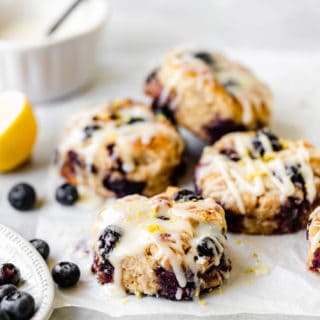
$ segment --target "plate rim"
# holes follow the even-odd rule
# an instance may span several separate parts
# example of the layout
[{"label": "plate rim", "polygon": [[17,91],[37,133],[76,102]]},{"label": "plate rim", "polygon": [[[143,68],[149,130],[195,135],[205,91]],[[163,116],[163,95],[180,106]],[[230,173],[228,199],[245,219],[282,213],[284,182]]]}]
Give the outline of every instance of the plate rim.
[{"label": "plate rim", "polygon": [[21,253],[22,259],[27,258],[31,261],[35,271],[36,276],[38,277],[37,282],[41,283],[42,297],[43,297],[40,305],[34,316],[30,319],[35,320],[48,320],[52,313],[54,308],[55,290],[53,282],[48,266],[44,260],[35,248],[23,237],[18,233],[12,229],[0,223],[0,239],[6,239],[13,243],[13,246]]}]

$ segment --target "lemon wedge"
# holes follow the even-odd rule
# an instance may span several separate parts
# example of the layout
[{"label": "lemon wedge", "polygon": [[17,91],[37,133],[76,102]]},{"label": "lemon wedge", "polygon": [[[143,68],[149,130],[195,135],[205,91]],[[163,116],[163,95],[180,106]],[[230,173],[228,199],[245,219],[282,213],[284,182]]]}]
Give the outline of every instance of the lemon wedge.
[{"label": "lemon wedge", "polygon": [[14,169],[28,159],[31,154],[37,135],[37,123],[31,106],[26,97],[20,92],[11,91],[9,92],[4,92],[0,93],[0,172],[6,172]]}]

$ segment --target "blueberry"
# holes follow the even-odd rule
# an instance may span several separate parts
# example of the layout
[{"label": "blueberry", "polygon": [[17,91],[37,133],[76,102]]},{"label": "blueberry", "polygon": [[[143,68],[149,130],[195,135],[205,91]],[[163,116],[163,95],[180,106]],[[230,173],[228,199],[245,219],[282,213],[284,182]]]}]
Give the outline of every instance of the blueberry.
[{"label": "blueberry", "polygon": [[231,88],[234,87],[239,86],[239,82],[235,81],[237,80],[230,79],[229,80],[223,83],[222,84],[222,85],[226,90]]},{"label": "blueberry", "polygon": [[257,153],[261,155],[259,156],[263,156],[265,153],[265,151],[263,145],[259,139],[261,135],[265,135],[269,140],[271,144],[273,151],[280,151],[282,148],[278,137],[269,130],[270,129],[265,128],[264,129],[257,131],[255,138],[252,141],[253,146]]},{"label": "blueberry", "polygon": [[316,270],[320,269],[320,249],[318,248],[314,253],[313,255],[312,264],[310,268],[312,270]]},{"label": "blueberry", "polygon": [[26,211],[31,209],[34,207],[36,200],[36,194],[34,188],[30,185],[26,183],[20,183],[16,185],[10,190],[8,197],[9,202],[11,206],[18,210],[22,211]]},{"label": "blueberry", "polygon": [[144,122],[145,120],[145,119],[137,117],[133,117],[132,119],[131,117],[127,123],[128,124],[133,124],[139,122]]},{"label": "blueberry", "polygon": [[148,83],[155,79],[157,75],[158,69],[157,67],[156,69],[155,69],[148,75],[146,79],[146,83]]},{"label": "blueberry", "polygon": [[102,183],[104,187],[114,192],[117,197],[119,198],[127,195],[136,193],[141,194],[145,186],[145,182],[133,181],[128,180],[124,178],[112,178],[108,176],[103,179]]},{"label": "blueberry", "polygon": [[199,256],[213,257],[216,253],[220,253],[213,239],[209,237],[205,237],[200,240],[198,245],[197,246],[197,250],[199,254]]},{"label": "blueberry", "polygon": [[31,239],[30,242],[40,254],[43,258],[45,260],[47,260],[48,256],[49,256],[50,250],[48,243],[43,240],[39,239]]},{"label": "blueberry", "polygon": [[17,291],[3,298],[0,305],[0,308],[8,314],[11,320],[26,320],[31,318],[35,311],[35,302],[33,297],[29,293],[21,291]]},{"label": "blueberry", "polygon": [[0,320],[10,320],[10,319],[8,315],[5,311],[0,309]]},{"label": "blueberry", "polygon": [[290,166],[285,169],[287,169],[287,173],[289,176],[293,184],[297,185],[302,188],[304,185],[304,179],[300,171],[300,168],[299,168],[295,166]]},{"label": "blueberry", "polygon": [[104,284],[113,282],[114,267],[113,266],[110,262],[109,260],[105,259],[100,256],[96,254],[95,253],[94,260],[92,267],[92,272],[95,273],[99,283]]},{"label": "blueberry", "polygon": [[193,191],[185,189],[181,189],[174,197],[174,200],[177,201],[185,202],[186,201],[194,201],[203,200],[203,197],[195,194]]},{"label": "blueberry", "polygon": [[5,263],[0,266],[0,285],[5,284],[11,284],[16,285],[19,283],[20,279],[20,272],[18,268],[14,265],[11,263]]},{"label": "blueberry", "polygon": [[235,162],[240,160],[240,156],[239,155],[234,149],[230,148],[225,148],[221,150],[220,149],[220,154],[222,154],[226,156],[226,157],[232,161],[236,161]]},{"label": "blueberry", "polygon": [[63,205],[70,206],[74,204],[78,199],[78,192],[75,186],[72,185],[68,183],[65,183],[63,184],[57,188],[55,196],[57,201],[61,204]]},{"label": "blueberry", "polygon": [[84,139],[88,139],[92,137],[93,133],[98,130],[102,128],[98,125],[94,124],[92,125],[88,125],[83,129],[84,131],[84,135],[85,133]]},{"label": "blueberry", "polygon": [[107,226],[102,233],[99,238],[99,252],[101,256],[106,260],[109,256],[110,252],[114,249],[122,234],[122,232],[120,228],[116,226],[112,225]]},{"label": "blueberry", "polygon": [[57,284],[59,287],[64,288],[71,287],[75,285],[79,280],[80,276],[80,271],[79,267],[75,264],[70,262],[61,262],[57,264],[56,264],[52,270],[52,275],[53,279]]},{"label": "blueberry", "polygon": [[15,285],[11,284],[5,284],[0,286],[0,303],[4,297],[9,295],[17,291],[17,289]]},{"label": "blueberry", "polygon": [[206,64],[210,65],[214,65],[215,63],[213,56],[210,53],[201,51],[202,52],[195,52],[193,55],[194,57],[199,59],[206,63]]}]

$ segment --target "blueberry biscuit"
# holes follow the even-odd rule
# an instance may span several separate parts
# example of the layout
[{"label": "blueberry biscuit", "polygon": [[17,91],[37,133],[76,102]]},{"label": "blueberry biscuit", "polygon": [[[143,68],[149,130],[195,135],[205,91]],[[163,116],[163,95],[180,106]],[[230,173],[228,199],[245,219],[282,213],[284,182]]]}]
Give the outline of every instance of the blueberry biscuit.
[{"label": "blueberry biscuit", "polygon": [[155,116],[150,106],[130,100],[119,100],[77,115],[66,128],[61,142],[58,148],[56,161],[60,174],[70,183],[74,185],[87,186],[103,197],[121,197],[128,194],[139,193],[147,195],[153,195],[164,190],[170,183],[176,169],[179,165],[184,147],[183,141],[174,126],[163,116]]},{"label": "blueberry biscuit", "polygon": [[160,67],[150,74],[146,81],[145,88],[145,93],[153,98],[153,108],[160,111],[178,124],[186,128],[205,141],[212,143],[228,132],[258,129],[268,124],[270,116],[271,94],[267,86],[256,78],[249,70],[237,63],[229,60],[221,54],[194,50],[175,49],[169,52]]},{"label": "blueberry biscuit", "polygon": [[150,198],[139,195],[131,195],[117,200],[109,201],[99,215],[95,224],[94,231],[96,241],[94,249],[95,254],[92,269],[100,283],[105,285],[114,292],[161,297],[172,300],[191,300],[202,293],[210,291],[222,285],[227,278],[231,269],[231,264],[225,253],[226,237],[226,223],[223,209],[212,199],[204,199],[190,191],[171,187],[166,192]]},{"label": "blueberry biscuit", "polygon": [[320,178],[320,153],[309,143],[302,141],[281,140],[267,129],[264,129],[256,132],[238,133],[230,133],[214,144],[205,148],[201,157],[200,161],[195,170],[195,184],[198,193],[206,197],[211,197],[224,207],[229,231],[242,232],[250,234],[277,234],[295,232],[306,227],[308,217],[311,211],[319,202]]},{"label": "blueberry biscuit", "polygon": [[308,224],[307,234],[308,246],[308,259],[307,264],[310,270],[313,271],[320,272],[320,207],[317,207],[312,213],[310,216]]}]

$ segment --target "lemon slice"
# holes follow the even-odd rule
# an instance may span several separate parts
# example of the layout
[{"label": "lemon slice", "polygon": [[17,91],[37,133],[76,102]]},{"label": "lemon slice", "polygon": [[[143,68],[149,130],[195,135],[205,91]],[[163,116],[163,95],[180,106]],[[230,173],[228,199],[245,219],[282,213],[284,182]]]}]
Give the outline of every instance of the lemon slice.
[{"label": "lemon slice", "polygon": [[28,159],[32,151],[33,146],[36,140],[37,132],[37,123],[31,106],[27,99],[22,93],[12,91],[0,93],[0,172],[6,172],[14,169]]}]

